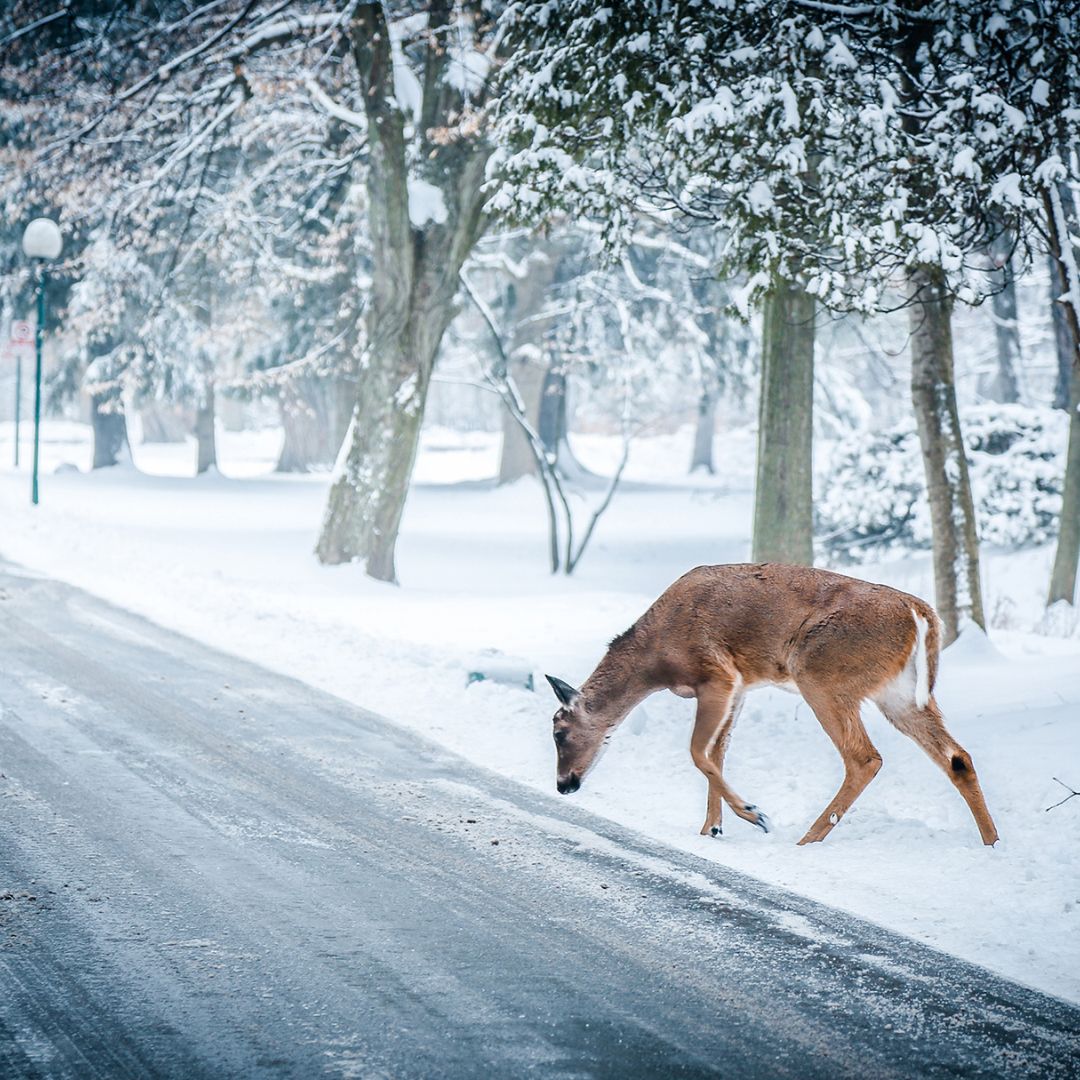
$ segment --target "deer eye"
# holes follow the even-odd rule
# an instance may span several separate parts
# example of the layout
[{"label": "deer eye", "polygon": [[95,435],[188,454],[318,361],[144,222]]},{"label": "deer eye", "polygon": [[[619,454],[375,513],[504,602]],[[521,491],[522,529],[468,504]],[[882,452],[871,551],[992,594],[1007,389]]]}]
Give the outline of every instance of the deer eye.
[{"label": "deer eye", "polygon": [[565,730],[558,730],[554,732],[553,737],[556,745],[559,746],[566,742],[568,732]]}]

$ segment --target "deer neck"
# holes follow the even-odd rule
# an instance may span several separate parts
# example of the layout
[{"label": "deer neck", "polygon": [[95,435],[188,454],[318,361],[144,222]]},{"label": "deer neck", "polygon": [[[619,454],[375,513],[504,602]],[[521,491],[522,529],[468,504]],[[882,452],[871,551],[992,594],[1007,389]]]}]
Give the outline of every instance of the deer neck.
[{"label": "deer neck", "polygon": [[628,651],[612,648],[581,687],[589,714],[601,720],[612,729],[622,722],[632,709],[651,693],[660,688],[661,684],[655,680],[650,672],[642,667],[640,659]]}]

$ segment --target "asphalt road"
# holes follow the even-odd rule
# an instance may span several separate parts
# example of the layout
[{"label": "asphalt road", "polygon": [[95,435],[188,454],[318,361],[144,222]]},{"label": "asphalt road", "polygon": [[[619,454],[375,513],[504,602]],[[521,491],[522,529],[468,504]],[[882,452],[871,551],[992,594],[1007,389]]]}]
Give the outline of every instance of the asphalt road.
[{"label": "asphalt road", "polygon": [[1080,1011],[846,916],[626,833],[623,829],[491,775],[361,709],[156,627],[71,588],[0,564],[0,1077],[674,1077],[1077,1076],[1080,1071]]}]

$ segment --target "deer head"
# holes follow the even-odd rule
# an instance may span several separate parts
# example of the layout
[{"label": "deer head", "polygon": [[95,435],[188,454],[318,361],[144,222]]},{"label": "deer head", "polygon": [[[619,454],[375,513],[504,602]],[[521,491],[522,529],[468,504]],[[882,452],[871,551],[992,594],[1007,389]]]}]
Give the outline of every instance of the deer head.
[{"label": "deer head", "polygon": [[553,719],[553,735],[557,751],[557,790],[562,794],[569,794],[578,790],[588,770],[593,766],[610,730],[609,725],[589,713],[582,693],[562,680],[551,676],[546,677],[561,704]]}]

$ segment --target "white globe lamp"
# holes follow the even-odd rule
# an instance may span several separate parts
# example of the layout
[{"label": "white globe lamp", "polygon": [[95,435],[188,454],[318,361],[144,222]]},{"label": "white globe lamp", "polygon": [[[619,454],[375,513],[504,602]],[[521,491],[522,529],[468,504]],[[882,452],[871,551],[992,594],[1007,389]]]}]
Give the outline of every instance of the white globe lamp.
[{"label": "white globe lamp", "polygon": [[23,252],[27,257],[52,260],[58,258],[62,251],[63,243],[59,227],[52,219],[41,217],[31,221],[25,228],[22,240]]}]

